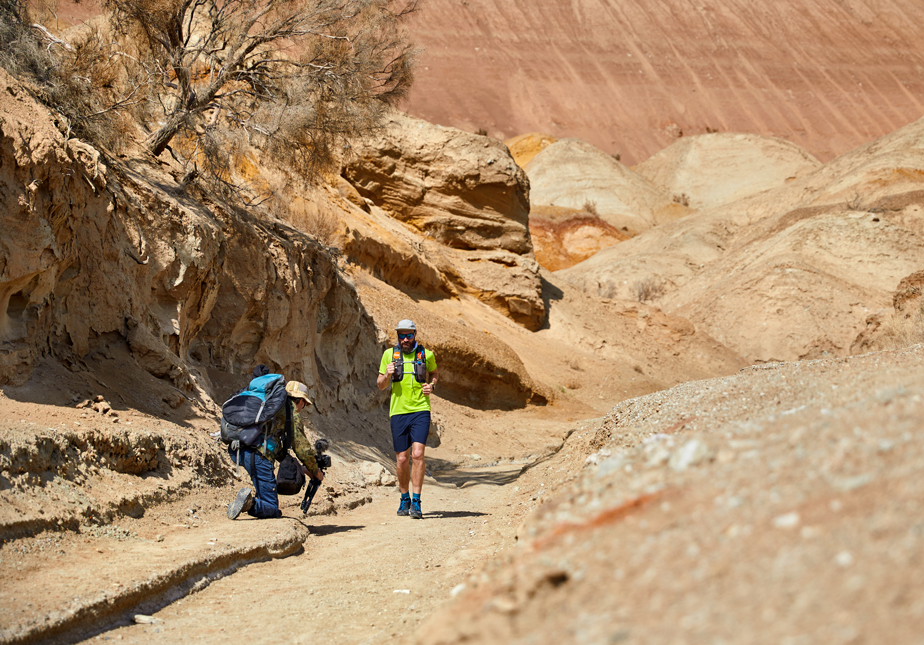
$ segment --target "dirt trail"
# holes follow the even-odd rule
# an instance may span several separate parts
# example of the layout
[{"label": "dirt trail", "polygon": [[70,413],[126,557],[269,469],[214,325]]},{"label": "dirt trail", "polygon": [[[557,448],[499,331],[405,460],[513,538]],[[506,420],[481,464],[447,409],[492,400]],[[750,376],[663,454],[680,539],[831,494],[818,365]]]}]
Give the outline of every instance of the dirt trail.
[{"label": "dirt trail", "polygon": [[[360,482],[349,450],[337,453],[309,516],[304,517],[298,507],[302,496],[281,498],[284,520],[227,520],[224,507],[246,480],[207,484],[191,475],[149,473],[137,477],[100,467],[83,486],[100,500],[128,498],[133,490],[165,490],[142,504],[143,512],[119,513],[106,523],[0,541],[0,643],[74,643],[82,640],[187,641],[211,642],[232,634],[257,642],[279,641],[278,631],[267,628],[268,607],[251,599],[269,598],[274,623],[293,630],[289,638],[302,643],[321,633],[331,643],[398,642],[406,638],[433,612],[486,561],[514,544],[517,527],[539,501],[516,483],[520,474],[553,455],[575,424],[569,416],[575,409],[527,409],[503,413],[466,411],[441,399],[437,405],[443,443],[428,450],[423,522],[396,516],[397,487]],[[92,421],[79,409],[1,398],[0,407],[9,418],[34,428],[71,425]],[[69,502],[65,485],[51,486],[43,495],[23,501],[37,513],[60,515]],[[151,431],[152,419],[132,416],[141,435]],[[130,624],[135,614],[154,615],[153,624]],[[166,425],[165,434],[179,433],[181,428]],[[208,424],[198,431],[207,439]]]},{"label": "dirt trail", "polygon": [[[251,564],[152,615],[157,622],[120,627],[95,637],[140,643],[213,642],[226,638],[252,643],[279,642],[283,637],[288,642],[371,643],[403,642],[481,563],[514,544],[516,528],[526,508],[509,510],[510,496],[522,466],[506,465],[449,472],[438,481],[428,478],[423,495],[425,518],[421,521],[396,516],[397,495],[392,488],[382,488],[374,494],[372,503],[336,516],[306,518],[310,531],[300,555]],[[296,502],[288,502],[281,524],[302,524]],[[225,540],[233,539],[233,533],[259,521],[247,519],[222,527]]]}]

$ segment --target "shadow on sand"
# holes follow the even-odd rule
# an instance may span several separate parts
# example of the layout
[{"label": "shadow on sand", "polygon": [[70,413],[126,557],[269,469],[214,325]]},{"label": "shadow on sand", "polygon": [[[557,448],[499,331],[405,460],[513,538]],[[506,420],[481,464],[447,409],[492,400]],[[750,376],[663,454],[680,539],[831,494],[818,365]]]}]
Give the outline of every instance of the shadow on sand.
[{"label": "shadow on sand", "polygon": [[355,525],[349,526],[333,525],[309,526],[298,520],[297,520],[308,528],[312,534],[323,536],[346,532],[354,530],[361,530],[367,527],[363,525]]}]

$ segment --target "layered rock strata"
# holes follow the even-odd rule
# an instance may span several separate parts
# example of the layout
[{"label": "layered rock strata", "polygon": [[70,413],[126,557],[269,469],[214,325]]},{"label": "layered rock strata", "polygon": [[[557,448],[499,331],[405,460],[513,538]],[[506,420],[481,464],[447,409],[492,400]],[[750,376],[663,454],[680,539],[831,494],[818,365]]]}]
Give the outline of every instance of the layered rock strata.
[{"label": "layered rock strata", "polygon": [[[376,276],[411,295],[454,296],[460,293],[471,294],[532,331],[542,326],[546,313],[528,226],[529,206],[529,183],[525,174],[514,162],[503,142],[429,124],[395,112],[380,133],[358,144],[353,157],[344,166],[342,175],[367,202],[365,209],[356,205],[343,249],[349,258],[370,267]],[[395,227],[383,222],[379,215],[386,214],[403,225]]]}]

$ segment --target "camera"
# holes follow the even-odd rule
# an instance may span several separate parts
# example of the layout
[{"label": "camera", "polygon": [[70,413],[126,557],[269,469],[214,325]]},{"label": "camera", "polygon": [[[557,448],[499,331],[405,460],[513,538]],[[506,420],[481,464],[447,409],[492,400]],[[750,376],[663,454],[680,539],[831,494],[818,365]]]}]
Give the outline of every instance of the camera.
[{"label": "camera", "polygon": [[316,460],[319,468],[323,470],[330,468],[332,463],[330,455],[324,454],[329,448],[329,444],[325,439],[320,439],[315,442]]}]

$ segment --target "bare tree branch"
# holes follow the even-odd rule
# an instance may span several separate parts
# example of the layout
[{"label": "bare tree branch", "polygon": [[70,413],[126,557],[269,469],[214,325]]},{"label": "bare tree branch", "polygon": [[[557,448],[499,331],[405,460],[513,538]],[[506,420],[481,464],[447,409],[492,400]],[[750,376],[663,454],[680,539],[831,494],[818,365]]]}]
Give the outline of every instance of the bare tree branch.
[{"label": "bare tree branch", "polygon": [[[218,137],[234,128],[259,136],[258,144],[284,158],[297,161],[307,172],[331,164],[338,142],[374,127],[382,112],[376,102],[392,103],[406,93],[411,81],[414,49],[407,43],[401,25],[403,18],[416,9],[416,2],[404,0],[186,0],[104,0],[112,14],[114,27],[139,36],[152,66],[163,71],[161,79],[152,90],[163,112],[147,143],[154,155],[162,153],[176,136],[199,138],[205,130]],[[199,155],[216,148],[194,144],[186,147]],[[210,164],[199,164],[206,171]]]}]

